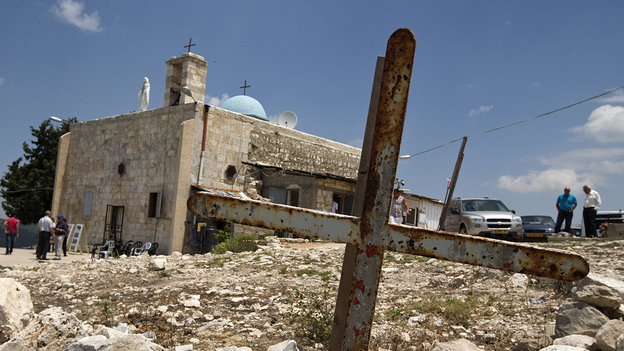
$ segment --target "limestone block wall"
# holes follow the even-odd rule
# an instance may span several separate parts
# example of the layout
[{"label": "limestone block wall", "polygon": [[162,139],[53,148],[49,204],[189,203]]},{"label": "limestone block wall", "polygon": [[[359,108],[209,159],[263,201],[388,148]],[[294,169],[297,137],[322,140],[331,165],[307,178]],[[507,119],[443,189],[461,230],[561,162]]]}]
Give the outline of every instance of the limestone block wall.
[{"label": "limestone block wall", "polygon": [[249,139],[250,146],[248,158],[250,162],[255,162],[293,169],[334,175],[347,178],[356,179],[359,165],[361,150],[354,147],[304,133],[300,131],[279,126],[271,123],[259,121],[260,123],[255,123]]},{"label": "limestone block wall", "polygon": [[[312,172],[326,173],[356,180],[361,151],[360,149],[273,124],[269,122],[235,113],[215,107],[210,107],[207,123],[208,128],[203,180],[205,186],[239,190],[244,190],[244,178],[250,174],[248,167],[243,165],[243,161]],[[199,168],[199,160],[201,145],[197,144],[193,150],[192,179],[197,180]],[[225,171],[228,165],[234,165],[239,173],[235,180],[228,180],[225,176]]]},{"label": "limestone block wall", "polygon": [[327,201],[327,196],[328,194],[330,199],[333,199],[334,194],[351,195],[355,195],[355,190],[356,184],[355,180],[351,181],[348,181],[336,179],[327,179],[319,181],[317,188],[316,197],[316,205],[315,209],[322,210],[322,211],[331,212],[331,209],[333,200]]},{"label": "limestone block wall", "polygon": [[269,198],[270,190],[272,188],[295,190],[298,192],[299,196],[297,202],[294,202],[292,198],[290,203],[288,205],[312,209],[317,209],[317,192],[318,182],[317,178],[308,176],[302,176],[286,174],[282,175],[276,172],[274,176],[263,178],[263,187],[261,195],[266,198]]},{"label": "limestone block wall", "polygon": [[[56,177],[62,177],[62,192],[59,208],[66,211],[70,223],[85,223],[88,244],[100,243],[103,239],[107,205],[124,206],[123,233],[123,240],[159,242],[159,252],[168,252],[172,229],[171,225],[173,209],[175,205],[174,190],[178,168],[178,152],[181,123],[186,120],[201,118],[201,113],[196,113],[194,103],[110,117],[72,124],[69,147],[64,174]],[[147,218],[149,192],[162,192],[162,200],[159,218]],[[91,215],[82,214],[86,192],[93,192]],[[125,163],[125,172],[122,176],[118,174],[118,165]]]},{"label": "limestone block wall", "polygon": [[[299,207],[331,211],[331,201],[325,201],[326,192],[338,191],[345,194],[354,191],[355,183],[347,181],[333,181],[304,176],[263,177],[258,168],[243,163],[254,163],[305,171],[331,174],[356,180],[359,165],[360,149],[276,125],[272,123],[210,106],[207,121],[206,149],[203,175],[201,181],[203,186],[244,191],[246,178],[263,179],[263,184],[260,194],[264,197],[268,197],[270,187],[284,188],[295,186],[300,190]],[[199,175],[203,121],[198,121],[195,138],[198,142],[194,144],[192,153],[191,182],[196,185]],[[238,225],[232,228],[235,236],[264,234],[267,230]],[[227,179],[225,172],[229,165],[235,166],[238,173],[234,180]]]}]

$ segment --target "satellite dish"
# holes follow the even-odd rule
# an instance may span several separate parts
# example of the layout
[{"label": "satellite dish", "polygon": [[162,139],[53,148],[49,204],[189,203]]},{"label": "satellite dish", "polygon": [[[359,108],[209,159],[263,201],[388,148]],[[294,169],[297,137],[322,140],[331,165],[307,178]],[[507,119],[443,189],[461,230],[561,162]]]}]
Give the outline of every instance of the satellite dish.
[{"label": "satellite dish", "polygon": [[298,120],[296,115],[292,112],[288,111],[282,113],[279,117],[278,121],[278,125],[289,128],[293,129],[296,125]]}]

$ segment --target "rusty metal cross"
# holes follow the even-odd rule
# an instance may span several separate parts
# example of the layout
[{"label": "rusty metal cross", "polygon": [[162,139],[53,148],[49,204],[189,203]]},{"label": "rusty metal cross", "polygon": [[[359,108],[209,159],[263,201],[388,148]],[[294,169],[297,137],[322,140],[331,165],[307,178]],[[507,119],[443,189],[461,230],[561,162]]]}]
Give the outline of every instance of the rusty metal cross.
[{"label": "rusty metal cross", "polygon": [[416,43],[413,34],[409,29],[401,28],[390,37],[385,58],[378,59],[362,154],[354,203],[354,216],[349,216],[237,198],[215,191],[198,192],[189,198],[187,207],[197,216],[288,232],[347,244],[330,343],[330,350],[367,350],[372,324],[384,252],[388,250],[504,270],[569,281],[579,280],[588,274],[589,266],[581,256],[573,253],[483,238],[388,223],[388,218],[400,147]]}]

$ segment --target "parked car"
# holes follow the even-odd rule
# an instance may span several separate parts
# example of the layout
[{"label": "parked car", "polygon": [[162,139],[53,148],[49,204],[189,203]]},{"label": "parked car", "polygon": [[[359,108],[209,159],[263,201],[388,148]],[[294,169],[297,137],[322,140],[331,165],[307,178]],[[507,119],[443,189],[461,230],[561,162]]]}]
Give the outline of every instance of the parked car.
[{"label": "parked car", "polygon": [[465,234],[482,236],[499,239],[503,239],[522,240],[522,221],[520,217],[515,215],[515,211],[509,209],[499,200],[485,197],[483,198],[453,198],[446,217],[445,224],[445,231],[457,232]]},{"label": "parked car", "polygon": [[571,232],[570,234],[574,235],[572,236],[580,237],[582,233],[582,229],[579,227],[574,227],[572,229],[571,227]]},{"label": "parked car", "polygon": [[555,225],[553,218],[549,216],[535,215],[529,215],[527,216],[521,216],[522,221],[523,235],[523,241],[548,241],[548,237],[552,235],[554,231]]}]

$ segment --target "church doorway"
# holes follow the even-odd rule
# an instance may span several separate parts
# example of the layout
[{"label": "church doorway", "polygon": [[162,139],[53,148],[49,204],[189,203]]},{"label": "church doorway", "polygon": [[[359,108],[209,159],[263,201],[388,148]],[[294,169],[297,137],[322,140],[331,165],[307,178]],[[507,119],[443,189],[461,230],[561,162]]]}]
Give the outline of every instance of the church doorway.
[{"label": "church doorway", "polygon": [[124,212],[124,206],[119,206],[107,205],[106,219],[105,224],[103,241],[105,242],[108,240],[115,240],[116,245],[120,243],[122,239],[123,222]]}]

